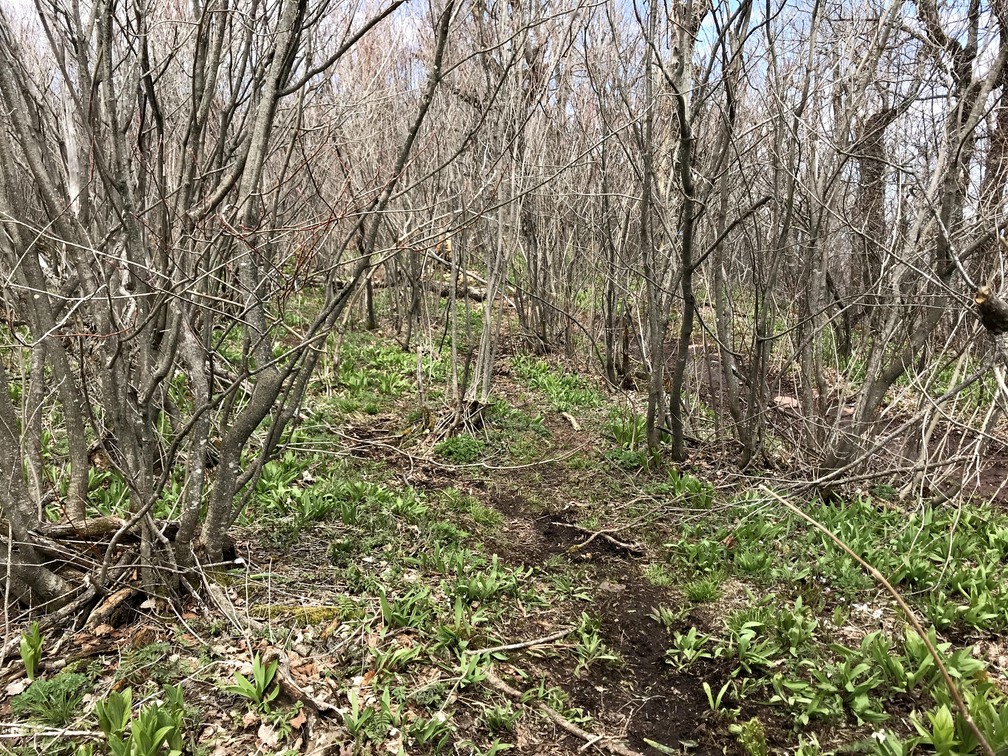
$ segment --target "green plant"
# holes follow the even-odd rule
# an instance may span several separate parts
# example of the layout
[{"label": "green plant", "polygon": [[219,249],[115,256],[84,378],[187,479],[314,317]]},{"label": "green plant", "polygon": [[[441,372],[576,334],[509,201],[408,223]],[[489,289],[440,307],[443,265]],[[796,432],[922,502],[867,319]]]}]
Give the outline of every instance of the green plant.
[{"label": "green plant", "polygon": [[520,715],[520,711],[516,711],[509,701],[489,707],[483,711],[483,719],[490,731],[497,733],[508,732],[513,731],[516,722]]},{"label": "green plant", "polygon": [[113,735],[120,737],[124,734],[132,718],[132,688],[127,688],[122,692],[112,691],[103,699],[96,702],[96,712],[100,729],[107,737]]},{"label": "green plant", "polygon": [[239,672],[235,672],[234,677],[235,683],[222,687],[225,691],[245,698],[263,712],[268,712],[272,702],[279,694],[279,685],[274,682],[278,662],[276,660],[264,665],[258,653],[253,656],[252,667],[252,679],[250,680]]},{"label": "green plant", "polygon": [[726,656],[736,658],[741,666],[747,673],[751,673],[758,668],[768,669],[773,667],[775,660],[779,657],[781,650],[778,644],[766,634],[766,629],[764,623],[757,621],[748,621],[737,627],[729,627],[729,637],[726,644],[719,646],[719,650]]},{"label": "green plant", "polygon": [[374,660],[373,664],[376,675],[380,676],[392,672],[401,671],[418,658],[423,650],[423,646],[416,644],[416,645],[397,646],[384,650],[376,648],[370,650]]},{"label": "green plant", "polygon": [[674,550],[693,571],[699,573],[717,573],[723,570],[727,561],[727,552],[722,538],[717,538],[722,534],[718,533],[713,538],[707,537],[696,538],[690,535],[684,535],[674,546]]},{"label": "green plant", "polygon": [[342,716],[344,727],[355,740],[361,737],[374,718],[375,713],[373,709],[361,703],[358,689],[352,688],[347,692],[349,709],[344,710]]},{"label": "green plant", "polygon": [[430,589],[426,587],[411,589],[400,597],[389,599],[383,588],[379,592],[379,600],[381,609],[382,619],[387,629],[423,628],[427,626],[433,617],[433,611],[430,601]]},{"label": "green plant", "polygon": [[484,455],[486,445],[484,441],[467,434],[460,434],[442,440],[435,445],[434,450],[437,455],[456,464],[470,464],[476,462]]},{"label": "green plant", "polygon": [[96,711],[100,728],[105,735],[109,749],[113,756],[161,756],[167,748],[168,756],[180,756],[183,751],[185,705],[181,686],[165,685],[163,689],[164,703],[154,702],[142,708],[134,718],[132,714],[132,689],[128,688],[121,693],[113,691],[103,700],[96,703]]},{"label": "green plant", "polygon": [[873,665],[861,660],[855,654],[843,660],[823,666],[810,660],[804,663],[814,679],[817,690],[834,697],[838,696],[843,698],[859,724],[882,722],[889,716],[877,708],[877,702],[870,696],[879,685],[880,679],[873,671]]},{"label": "green plant", "polygon": [[379,699],[379,718],[381,725],[381,729],[395,728],[400,729],[403,725],[403,719],[405,692],[403,688],[391,689],[385,686]]},{"label": "green plant", "polygon": [[783,607],[779,610],[776,620],[776,629],[779,637],[792,656],[798,657],[798,651],[812,640],[819,621],[813,617],[799,595],[791,608]]},{"label": "green plant", "polygon": [[88,488],[88,501],[101,515],[116,515],[123,512],[129,499],[129,489],[123,476],[117,472],[112,470],[101,471],[92,466],[89,471]]},{"label": "green plant", "polygon": [[838,695],[817,687],[807,681],[788,677],[779,672],[773,675],[770,681],[774,694],[768,701],[772,704],[782,704],[794,715],[795,723],[806,728],[813,719],[839,719],[842,715],[842,704]]},{"label": "green plant", "polygon": [[736,552],[734,559],[735,564],[739,571],[745,574],[752,575],[762,575],[768,573],[772,565],[773,560],[770,554],[764,551],[743,549]]},{"label": "green plant", "polygon": [[[880,756],[910,756],[914,749],[912,745],[902,740],[894,733],[887,731],[880,731],[876,738],[873,751]],[[796,752],[796,756],[820,756],[823,752],[817,740],[810,747]]]},{"label": "green plant", "polygon": [[472,753],[476,756],[495,756],[513,748],[513,744],[506,743],[502,743],[495,738],[488,749],[484,751],[473,743],[463,743],[459,745],[466,745],[472,749]]},{"label": "green plant", "polygon": [[760,720],[756,716],[743,723],[730,725],[729,731],[735,735],[742,750],[749,756],[767,756],[768,752],[765,730]]},{"label": "green plant", "polygon": [[642,470],[648,470],[660,466],[661,456],[660,449],[650,449],[645,446],[633,449],[627,449],[619,448],[611,450],[606,454],[606,458],[618,468],[629,471]]},{"label": "green plant", "polygon": [[[609,418],[604,428],[615,444],[615,448],[608,451],[605,456],[618,467],[629,470],[658,468],[660,464],[660,448],[652,449],[647,445],[646,418],[636,411],[627,412],[613,407],[609,413]],[[661,441],[666,441],[668,437],[664,431],[661,435]],[[655,491],[656,494],[664,491]]]},{"label": "green plant", "polygon": [[531,463],[541,459],[543,455],[540,444],[533,438],[528,438],[524,436],[513,438],[506,445],[508,454],[512,461],[519,464]]},{"label": "green plant", "polygon": [[694,603],[709,603],[717,600],[721,595],[720,580],[717,576],[709,575],[686,583],[683,587],[684,594],[688,600]]},{"label": "green plant", "polygon": [[[963,693],[970,714],[987,741],[999,753],[1008,751],[1008,700],[989,682],[983,682],[975,689],[968,689]],[[974,743],[974,734],[968,728],[962,727],[963,739],[969,746]]]},{"label": "green plant", "polygon": [[650,562],[642,567],[641,572],[644,578],[657,587],[667,587],[673,585],[675,581],[675,577],[666,565],[658,562]]},{"label": "green plant", "polygon": [[667,631],[670,630],[687,616],[688,612],[688,608],[684,607],[674,610],[666,605],[661,605],[657,607],[653,607],[649,616],[664,627]]},{"label": "green plant", "polygon": [[707,647],[711,638],[698,632],[697,628],[693,625],[685,634],[677,631],[673,635],[673,646],[666,651],[665,659],[668,663],[672,664],[680,671],[687,669],[700,659],[710,659],[715,655]]},{"label": "green plant", "polygon": [[614,407],[610,412],[608,421],[605,426],[605,430],[619,447],[626,450],[636,449],[646,443],[646,418],[636,411],[626,412]]},{"label": "green plant", "polygon": [[484,655],[471,653],[462,652],[460,655],[459,664],[457,669],[458,687],[461,689],[486,680],[486,667],[488,660]]},{"label": "green plant", "polygon": [[850,617],[850,609],[846,604],[840,603],[835,606],[833,611],[831,620],[834,628],[841,628],[845,626]]},{"label": "green plant", "polygon": [[436,648],[446,648],[463,650],[467,647],[469,639],[475,634],[477,625],[486,623],[486,617],[481,610],[470,611],[461,596],[455,596],[452,621],[439,624],[435,630]]},{"label": "green plant", "polygon": [[955,718],[950,707],[946,705],[941,705],[932,711],[926,712],[926,721],[921,720],[916,712],[912,713],[910,720],[918,735],[917,742],[931,746],[938,754],[961,753],[957,747],[960,743],[956,735]]},{"label": "green plant", "polygon": [[438,540],[434,540],[415,557],[408,557],[407,561],[421,565],[438,573],[445,576],[456,576],[463,573],[467,566],[480,566],[483,562],[482,557],[467,549],[453,544],[445,544]]},{"label": "green plant", "polygon": [[425,520],[428,512],[427,507],[418,495],[411,489],[406,490],[393,496],[387,507],[390,514],[412,524],[416,524]]},{"label": "green plant", "polygon": [[702,684],[711,711],[716,713],[721,711],[722,704],[724,696],[731,684],[731,679],[723,685],[715,696],[712,688],[708,682],[704,681]]},{"label": "green plant", "polygon": [[503,520],[503,515],[497,510],[483,504],[477,500],[473,500],[469,509],[469,515],[476,524],[492,529],[500,525]]},{"label": "green plant", "polygon": [[553,371],[545,361],[526,356],[519,355],[512,358],[511,363],[512,371],[526,387],[542,391],[555,411],[562,412],[581,407],[588,408],[597,407],[601,402],[601,396],[591,388],[578,376],[562,371]]},{"label": "green plant", "polygon": [[29,680],[34,680],[39,662],[41,658],[41,652],[43,640],[38,622],[34,621],[30,624],[28,631],[23,632],[20,641],[20,654],[26,670],[26,675]]},{"label": "green plant", "polygon": [[14,697],[11,703],[13,712],[18,715],[28,717],[54,727],[64,727],[77,715],[86,692],[91,683],[91,679],[82,673],[65,669],[52,678],[38,678],[25,691]]},{"label": "green plant", "polygon": [[431,748],[436,753],[440,752],[448,742],[453,732],[449,719],[443,712],[437,712],[428,719],[419,718],[410,726],[409,733],[419,746]]},{"label": "green plant", "polygon": [[590,586],[584,584],[579,577],[568,573],[559,573],[551,576],[550,580],[553,589],[556,594],[565,598],[577,599],[583,601],[591,601],[591,590]]},{"label": "green plant", "polygon": [[599,622],[589,617],[586,613],[582,613],[576,631],[578,637],[573,650],[578,661],[574,671],[575,676],[596,662],[601,661],[615,662],[620,658],[604,644],[599,634]]},{"label": "green plant", "polygon": [[459,577],[454,588],[454,594],[461,597],[467,601],[485,601],[502,594],[513,594],[518,590],[519,580],[530,574],[522,570],[509,570],[500,566],[498,558],[494,553],[489,567],[484,570],[475,571],[470,574]]},{"label": "green plant", "polygon": [[434,543],[448,545],[455,545],[460,544],[469,538],[469,533],[461,529],[452,523],[441,520],[435,520],[427,524],[426,528],[429,539]]},{"label": "green plant", "polygon": [[670,467],[667,473],[667,482],[676,497],[681,500],[685,500],[691,506],[696,508],[709,509],[713,503],[714,489],[712,485],[697,477],[680,471],[677,467]]}]

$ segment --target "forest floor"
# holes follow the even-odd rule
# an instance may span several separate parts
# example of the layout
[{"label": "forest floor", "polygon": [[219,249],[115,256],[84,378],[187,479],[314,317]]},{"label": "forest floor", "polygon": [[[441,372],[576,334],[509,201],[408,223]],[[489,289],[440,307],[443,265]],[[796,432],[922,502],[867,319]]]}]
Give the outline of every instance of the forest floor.
[{"label": "forest floor", "polygon": [[[492,404],[474,434],[436,438],[437,421],[417,405],[417,356],[380,337],[353,335],[344,342],[340,364],[322,372],[290,445],[267,466],[236,534],[235,560],[207,573],[209,603],[193,603],[179,614],[150,600],[132,607],[128,617],[42,640],[39,678],[28,687],[20,660],[5,661],[7,694],[0,697],[0,752],[108,753],[93,706],[129,689],[138,711],[169,711],[172,685],[180,685],[176,720],[186,753],[207,754],[339,753],[697,754],[972,752],[976,747],[924,645],[888,593],[828,538],[780,504],[763,486],[788,493],[781,479],[742,476],[716,451],[698,449],[684,467],[654,461],[641,443],[641,396],[607,394],[602,386],[553,362],[517,355],[501,357]],[[1008,516],[999,504],[898,502],[892,485],[877,485],[832,503],[791,500],[889,578],[921,617],[977,723],[998,753],[1008,752]],[[437,407],[448,378],[446,362],[431,354],[423,359],[428,405]]]}]

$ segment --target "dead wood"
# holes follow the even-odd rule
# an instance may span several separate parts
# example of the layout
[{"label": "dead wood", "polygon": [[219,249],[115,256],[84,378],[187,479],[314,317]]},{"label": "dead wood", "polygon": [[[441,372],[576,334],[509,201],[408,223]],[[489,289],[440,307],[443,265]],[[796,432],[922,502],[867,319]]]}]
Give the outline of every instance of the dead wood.
[{"label": "dead wood", "polygon": [[289,656],[280,649],[272,647],[263,654],[263,663],[268,664],[275,660],[277,664],[275,678],[285,696],[292,700],[299,701],[306,707],[319,714],[333,714],[337,712],[337,708],[324,701],[314,698],[300,687],[294,680],[291,673]]},{"label": "dead wood", "polygon": [[[528,704],[562,729],[592,745],[620,756],[643,756],[639,752],[635,751],[616,738],[594,735],[579,727],[548,706],[540,702]],[[515,701],[521,701],[522,693],[506,683],[490,670],[485,670],[486,680],[495,688]]]},{"label": "dead wood", "polygon": [[645,553],[644,549],[638,546],[621,541],[608,534],[615,531],[594,531],[574,524],[557,521],[552,521],[552,525],[576,530],[589,536],[586,540],[570,547],[569,551],[574,552],[585,548],[593,541],[597,538],[604,540],[620,550],[624,551],[633,556],[643,556]]}]

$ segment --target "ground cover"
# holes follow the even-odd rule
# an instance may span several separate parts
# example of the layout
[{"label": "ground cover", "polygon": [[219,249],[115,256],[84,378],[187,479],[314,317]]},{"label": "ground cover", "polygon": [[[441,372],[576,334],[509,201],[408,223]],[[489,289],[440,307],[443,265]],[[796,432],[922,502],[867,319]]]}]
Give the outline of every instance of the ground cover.
[{"label": "ground cover", "polygon": [[[979,731],[999,754],[1008,748],[1008,574],[1008,513],[983,502],[897,503],[892,486],[847,491],[831,503],[792,497],[787,486],[734,472],[715,450],[696,450],[691,466],[674,467],[645,449],[638,395],[612,392],[572,367],[531,355],[504,357],[484,424],[474,435],[442,436],[416,399],[416,375],[421,373],[432,393],[443,389],[449,373],[438,351],[405,354],[384,337],[354,335],[343,341],[338,365],[320,375],[292,439],[259,479],[225,564],[205,566],[205,598],[176,612],[153,597],[108,607],[81,629],[11,623],[5,636],[1,747],[11,753],[472,753],[575,754],[590,750],[619,753],[974,753],[978,746],[926,645],[881,586],[828,538],[784,507],[765,489],[768,485],[819,522],[884,575],[918,614]],[[96,513],[115,513],[119,483],[107,472],[94,479],[90,499]]]}]

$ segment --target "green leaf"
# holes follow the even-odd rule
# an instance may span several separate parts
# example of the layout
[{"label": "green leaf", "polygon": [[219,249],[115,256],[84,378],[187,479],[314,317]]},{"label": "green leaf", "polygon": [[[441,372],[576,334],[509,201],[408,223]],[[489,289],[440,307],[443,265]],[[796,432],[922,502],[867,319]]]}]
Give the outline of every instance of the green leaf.
[{"label": "green leaf", "polygon": [[647,738],[643,738],[644,742],[651,747],[664,754],[669,754],[671,755],[680,753],[679,751]]},{"label": "green leaf", "polygon": [[106,699],[96,703],[96,710],[100,728],[107,737],[116,736],[122,736],[128,726],[132,713],[132,689],[128,688],[121,693],[117,692],[110,693]]},{"label": "green leaf", "polygon": [[949,751],[954,744],[954,719],[950,710],[947,705],[942,705],[933,713],[929,712],[928,715],[932,725],[932,731],[931,736],[933,745],[938,752]]},{"label": "green leaf", "polygon": [[256,686],[241,674],[236,672],[234,676],[236,684],[224,686],[223,689],[227,692],[239,695],[252,700],[258,702],[259,697]]}]

